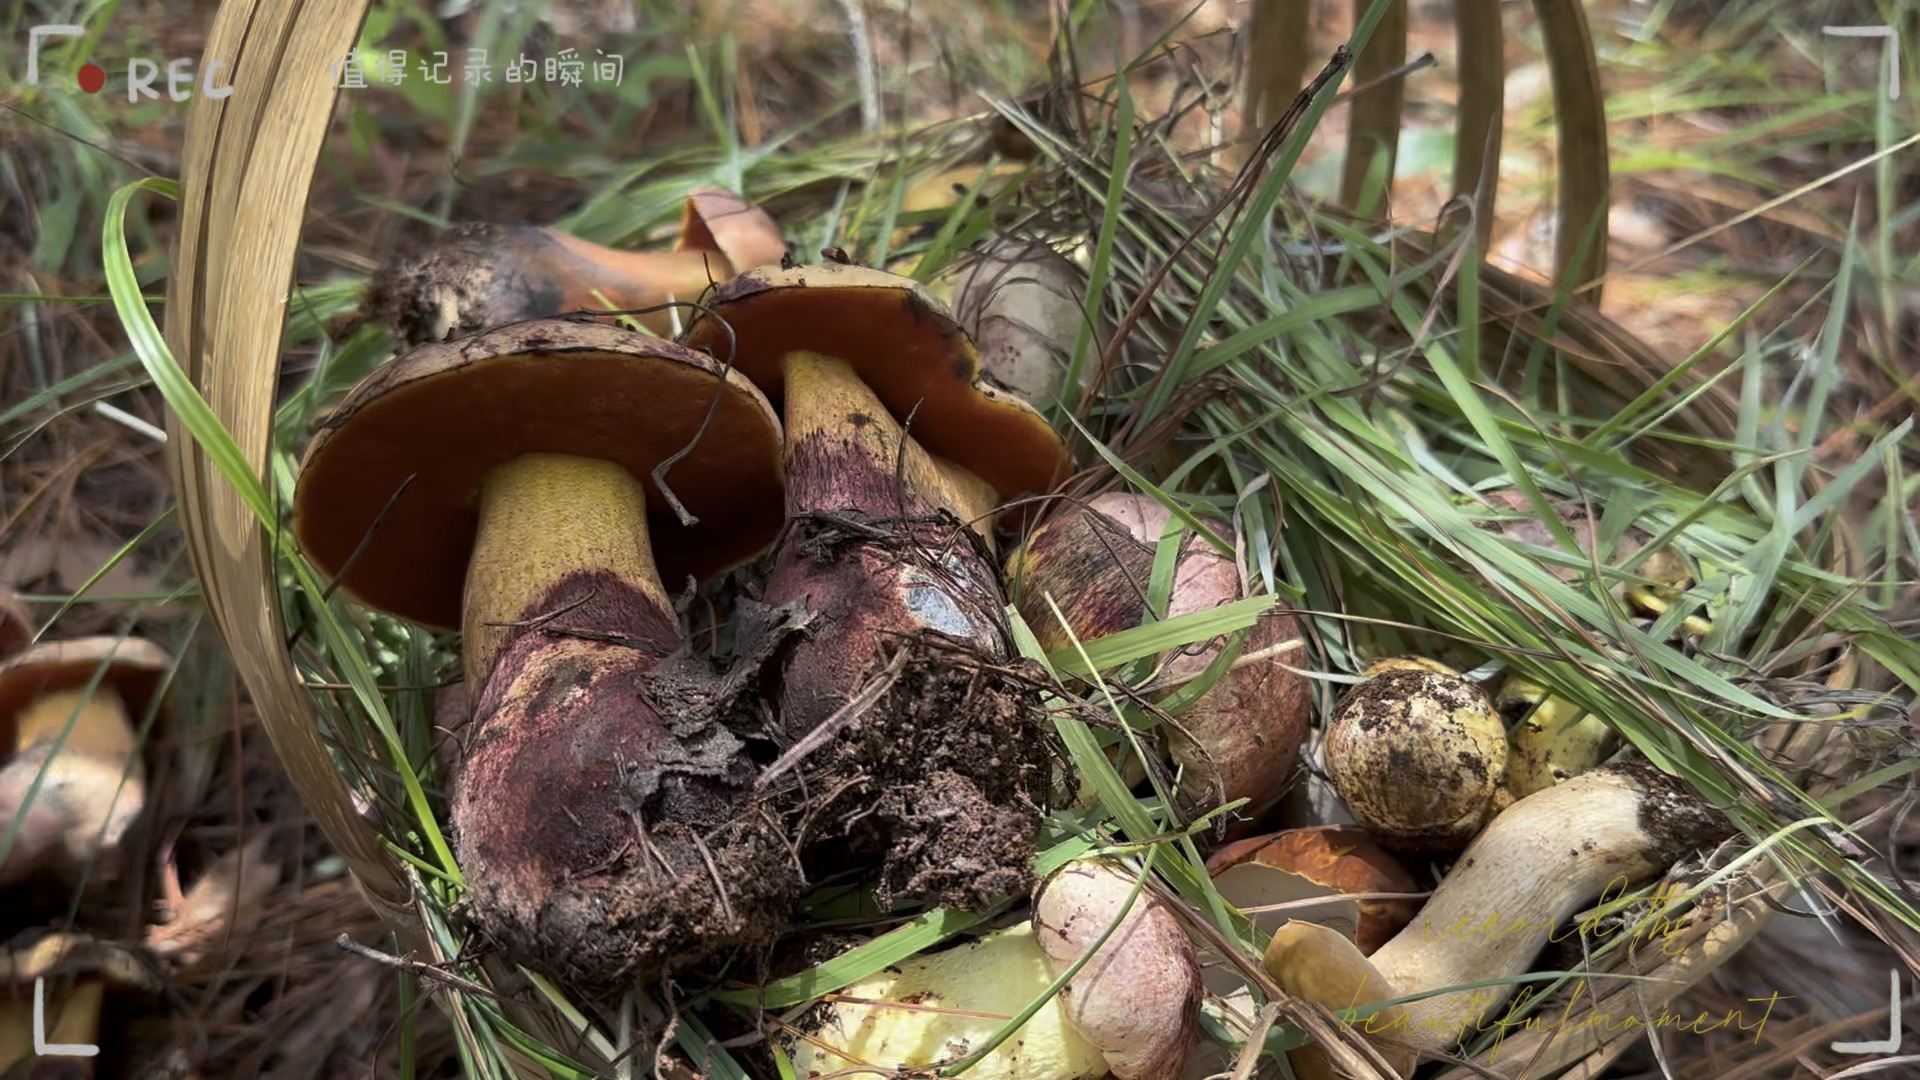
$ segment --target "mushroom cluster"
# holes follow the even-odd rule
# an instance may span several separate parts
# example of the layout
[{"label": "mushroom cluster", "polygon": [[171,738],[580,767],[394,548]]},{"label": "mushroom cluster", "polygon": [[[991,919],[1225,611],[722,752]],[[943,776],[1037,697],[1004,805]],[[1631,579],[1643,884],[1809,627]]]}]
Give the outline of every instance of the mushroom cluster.
[{"label": "mushroom cluster", "polygon": [[[438,702],[459,739],[448,768],[451,832],[469,887],[467,913],[511,957],[602,991],[772,940],[806,883],[855,868],[872,870],[879,899],[976,908],[1027,889],[1053,764],[1031,677],[1016,666],[995,560],[1000,505],[1051,489],[1071,467],[1061,438],[1033,407],[984,380],[973,344],[939,303],[908,278],[839,264],[732,271],[779,257],[762,212],[704,193],[689,202],[682,251],[722,256],[726,279],[675,341],[605,323],[540,317],[580,304],[581,288],[610,292],[613,262],[523,261],[518,246],[443,247],[424,263],[445,268],[458,247],[477,269],[462,280],[515,281],[514,291],[444,289],[425,305],[447,315],[421,342],[358,384],[319,427],[298,475],[293,529],[312,564],[364,606],[432,628],[461,628],[464,688]],[[692,641],[670,594],[760,564],[721,592],[727,651]],[[578,242],[545,236],[543,251],[584,252]]]},{"label": "mushroom cluster", "polygon": [[[429,627],[461,630],[463,683],[437,699],[437,723],[459,733],[444,774],[471,924],[512,959],[604,993],[741,955],[777,967],[792,906],[817,883],[855,878],[880,904],[987,910],[1013,896],[1029,903],[978,936],[871,973],[780,1028],[797,1076],[969,1066],[979,1077],[1173,1078],[1193,1059],[1203,1012],[1244,997],[1257,962],[1286,993],[1338,1008],[1383,1003],[1388,1023],[1452,1018],[1458,995],[1392,1005],[1395,998],[1520,973],[1539,944],[1433,940],[1434,926],[1495,902],[1532,931],[1568,917],[1617,875],[1641,881],[1726,831],[1725,821],[1656,769],[1614,759],[1611,729],[1517,677],[1492,697],[1459,671],[1417,656],[1374,662],[1311,731],[1316,702],[1305,620],[1243,569],[1244,538],[1209,508],[1124,491],[1064,499],[1073,457],[1038,408],[1071,396],[1060,361],[1077,318],[1070,267],[1051,266],[1055,284],[1007,273],[1026,294],[982,291],[1014,254],[991,249],[958,290],[1010,377],[997,379],[955,314],[915,280],[843,262],[791,265],[767,216],[730,195],[691,198],[674,253],[614,253],[546,229],[469,228],[382,279],[403,353],[355,387],[318,430],[297,480],[294,532],[314,567],[367,607]],[[1258,598],[1267,604],[1251,624],[1110,668],[1148,721],[1113,750],[1122,775],[1188,829],[1219,897],[1250,920],[1256,953],[1202,966],[1194,913],[1109,848],[1035,881],[1036,842],[1047,814],[1073,798],[1040,706],[1045,671],[1019,659],[1011,610],[1047,654]],[[671,298],[702,301],[686,318],[642,317],[640,329],[561,316],[572,310],[641,307]],[[1306,763],[1348,824],[1301,820],[1286,802]],[[1400,1075],[1451,1041],[1397,1033],[1380,1047]],[[1669,603],[1684,575],[1654,558],[1638,583]],[[1329,1075],[1326,1056],[1310,1045],[1293,1054],[1300,1075]],[[1494,525],[1545,547],[1536,524],[1517,517]],[[986,1043],[1017,1014],[1028,1018],[994,1048]]]}]

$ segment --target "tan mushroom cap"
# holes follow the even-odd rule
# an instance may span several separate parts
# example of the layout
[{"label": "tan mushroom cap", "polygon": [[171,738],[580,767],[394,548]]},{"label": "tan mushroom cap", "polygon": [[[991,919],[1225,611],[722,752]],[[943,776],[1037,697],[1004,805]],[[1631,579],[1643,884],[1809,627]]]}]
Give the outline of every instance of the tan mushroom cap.
[{"label": "tan mushroom cap", "polygon": [[684,204],[678,251],[713,251],[723,254],[733,273],[780,263],[786,254],[787,246],[775,222],[765,211],[736,194],[716,189],[699,189],[690,194]]},{"label": "tan mushroom cap", "polygon": [[[326,423],[306,454],[295,496],[294,530],[308,558],[330,579],[353,561],[341,587],[369,606],[433,627],[458,627],[469,560],[476,537],[480,480],[491,468],[530,453],[570,455],[619,463],[646,486],[654,556],[669,592],[677,592],[689,575],[701,579],[750,561],[770,543],[782,524],[784,497],[781,427],[769,403],[747,380],[686,347],[608,325],[550,320],[516,324],[450,343],[425,345],[376,370],[353,390]],[[668,471],[665,481],[698,524],[682,527],[650,476],[655,468],[695,440],[697,444]]]},{"label": "tan mushroom cap", "polygon": [[142,639],[96,636],[37,645],[0,664],[0,745],[11,751],[17,715],[45,694],[85,688],[104,665],[98,687],[115,689],[127,707],[129,720],[136,724],[146,715],[159,684],[173,664],[173,658],[159,646]]},{"label": "tan mushroom cap", "polygon": [[779,404],[783,395],[782,358],[790,352],[807,351],[846,360],[898,420],[910,423],[909,433],[928,451],[978,475],[1004,497],[1048,493],[1072,468],[1062,438],[1031,405],[983,381],[976,348],[945,307],[913,279],[869,268],[836,264],[760,269],[742,273],[718,289],[706,304],[720,316],[695,315],[681,340],[725,360],[730,356],[734,365]]}]

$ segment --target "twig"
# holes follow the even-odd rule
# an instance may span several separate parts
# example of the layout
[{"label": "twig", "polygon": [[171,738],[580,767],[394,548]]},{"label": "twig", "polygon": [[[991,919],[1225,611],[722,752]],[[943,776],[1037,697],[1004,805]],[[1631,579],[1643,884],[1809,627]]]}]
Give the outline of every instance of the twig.
[{"label": "twig", "polygon": [[336,938],[336,946],[342,950],[364,958],[464,992],[483,996],[496,1001],[505,1000],[495,992],[475,982],[445,971],[433,965],[385,953],[355,941],[349,934],[343,933]]},{"label": "twig", "polygon": [[763,790],[776,779],[792,769],[807,755],[832,739],[839,730],[864,714],[891,688],[901,675],[907,662],[909,650],[903,648],[896,652],[891,662],[854,697],[785,752],[763,772],[756,784],[756,790]]},{"label": "twig", "polygon": [[848,34],[855,60],[854,64],[860,96],[863,132],[871,135],[880,129],[882,122],[878,88],[877,66],[872,51],[867,23],[862,6],[862,0],[839,0],[839,4],[846,19]]}]

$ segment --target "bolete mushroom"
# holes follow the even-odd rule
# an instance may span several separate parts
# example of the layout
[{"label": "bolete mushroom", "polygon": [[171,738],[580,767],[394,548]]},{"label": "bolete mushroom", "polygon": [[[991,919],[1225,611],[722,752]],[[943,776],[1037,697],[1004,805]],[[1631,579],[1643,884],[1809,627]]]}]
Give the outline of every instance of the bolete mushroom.
[{"label": "bolete mushroom", "polygon": [[161,995],[166,984],[153,964],[129,948],[81,933],[30,931],[26,937],[14,940],[0,955],[0,1074],[21,1080],[83,1080],[94,1075],[98,1056],[75,1050],[56,1055],[39,1051],[43,1044],[46,1048],[95,1046],[100,1041],[102,1008],[109,989],[143,995]]},{"label": "bolete mushroom", "polygon": [[[764,211],[729,193],[704,189],[687,198],[679,241],[672,252],[637,252],[606,247],[548,227],[470,222],[456,226],[423,251],[384,266],[369,285],[368,310],[408,346],[449,340],[511,323],[555,316],[582,309],[646,309],[674,300],[695,301],[712,285],[752,266],[779,262],[786,249],[777,227]],[[669,333],[686,319],[669,309],[634,315],[639,323],[655,333]]]},{"label": "bolete mushroom", "polygon": [[951,948],[911,958],[842,990],[788,1041],[797,1075],[823,1077],[864,1069],[890,1074],[935,1069],[971,1056],[993,1034],[1036,999],[1113,927],[1113,931],[1066,985],[1006,1040],[966,1071],[985,1080],[1089,1080],[1110,1074],[1122,1080],[1177,1077],[1196,1036],[1201,989],[1193,946],[1171,914],[1144,889],[1121,916],[1133,886],[1132,876],[1103,863],[1084,861],[1065,866],[1037,888],[1032,918]]},{"label": "bolete mushroom", "polygon": [[134,726],[147,715],[172,661],[165,651],[145,640],[103,636],[36,645],[0,664],[0,744],[10,753],[0,772],[0,885],[13,884],[49,866],[70,877],[112,855],[144,807],[145,775]]},{"label": "bolete mushroom", "polygon": [[[702,577],[751,559],[778,532],[782,494],[779,424],[764,396],[702,353],[605,324],[528,322],[416,350],[377,370],[351,392],[307,452],[296,492],[294,529],[310,559],[366,605],[431,626],[463,621],[467,681],[473,706],[452,798],[452,824],[474,918],[515,957],[593,988],[620,985],[726,947],[769,940],[799,880],[776,829],[748,812],[755,767],[719,717],[657,703],[650,673],[684,644],[660,571]],[[662,520],[665,482],[697,524]]]},{"label": "bolete mushroom", "polygon": [[[1518,976],[1545,943],[1578,931],[1564,922],[1608,891],[1641,883],[1663,873],[1677,860],[1726,839],[1734,831],[1727,819],[1680,782],[1641,760],[1609,764],[1529,796],[1502,813],[1473,841],[1409,926],[1368,957],[1337,931],[1305,922],[1287,923],[1274,934],[1263,964],[1282,989],[1342,1014],[1389,1058],[1402,1077],[1410,1076],[1418,1056],[1460,1051],[1458,1044],[1503,1021],[1501,1009],[1513,991],[1512,985],[1481,986],[1403,1002],[1398,999]],[[1292,1051],[1292,1063],[1303,1078],[1332,1076],[1323,1052],[1314,1045]],[[1353,1010],[1396,1001],[1368,1019],[1356,1019]]]},{"label": "bolete mushroom", "polygon": [[[1284,609],[1263,615],[1248,632],[1234,665],[1200,698],[1178,712],[1168,736],[1169,754],[1183,772],[1178,793],[1186,812],[1195,813],[1239,799],[1251,800],[1242,820],[1256,819],[1281,798],[1298,764],[1311,713],[1310,683],[1296,670],[1307,662],[1305,643],[1294,615]],[[1010,598],[1045,650],[1052,651],[1136,627],[1146,620],[1148,591],[1157,547],[1173,515],[1151,496],[1111,492],[1063,510],[1042,524],[1007,560],[1006,579]],[[1168,618],[1212,608],[1242,598],[1240,575],[1232,557],[1213,548],[1196,532],[1182,537],[1167,605]],[[1225,648],[1225,639],[1211,639],[1172,653],[1155,679],[1171,686],[1160,698],[1207,670]],[[1065,625],[1053,613],[1049,598],[1059,606]]]},{"label": "bolete mushroom", "polygon": [[[954,315],[977,344],[984,372],[1027,402],[1043,408],[1063,398],[1075,343],[1093,316],[1086,309],[1087,276],[1077,265],[1043,241],[1001,237],[970,254],[952,278]],[[1076,393],[1090,384],[1098,368],[1104,335],[1096,334],[1084,360]]]},{"label": "bolete mushroom", "polygon": [[800,628],[767,684],[775,705],[769,735],[809,772],[800,794],[816,799],[799,814],[822,830],[801,840],[804,851],[842,839],[881,863],[882,902],[905,896],[944,906],[975,907],[1030,884],[1031,845],[1047,783],[1047,753],[1028,687],[999,670],[1012,648],[988,545],[996,499],[1049,486],[1068,466],[1061,439],[1030,406],[980,383],[973,347],[937,304],[910,280],[854,267],[808,267],[744,274],[720,290],[688,328],[687,340],[712,351],[784,403],[788,527],[762,593],[767,610],[788,612]]},{"label": "bolete mushroom", "polygon": [[[1268,935],[1287,920],[1309,921],[1334,929],[1351,938],[1364,955],[1372,953],[1409,923],[1419,909],[1417,882],[1402,864],[1359,827],[1328,826],[1293,829],[1229,843],[1210,854],[1205,865],[1220,896],[1248,915]],[[1285,909],[1252,911],[1283,905]]]},{"label": "bolete mushroom", "polygon": [[882,405],[896,418],[911,417],[910,435],[931,455],[963,467],[1003,497],[1048,493],[1072,468],[1060,437],[1031,407],[1012,394],[981,382],[978,352],[956,321],[926,289],[908,278],[859,266],[830,264],[749,270],[721,286],[707,303],[721,318],[695,313],[682,340],[732,363],[779,405],[785,401],[784,359],[789,353],[808,352],[848,361]]},{"label": "bolete mushroom", "polygon": [[1351,688],[1337,704],[1325,730],[1322,752],[1328,775],[1357,822],[1391,847],[1411,852],[1455,852],[1468,843],[1492,817],[1512,801],[1507,787],[1508,745],[1505,729],[1483,690],[1465,678],[1415,666],[1386,669]]},{"label": "bolete mushroom", "polygon": [[1515,798],[1522,798],[1598,766],[1619,746],[1618,733],[1603,719],[1532,681],[1511,674],[1502,683],[1492,702],[1507,723],[1510,738],[1509,785]]}]

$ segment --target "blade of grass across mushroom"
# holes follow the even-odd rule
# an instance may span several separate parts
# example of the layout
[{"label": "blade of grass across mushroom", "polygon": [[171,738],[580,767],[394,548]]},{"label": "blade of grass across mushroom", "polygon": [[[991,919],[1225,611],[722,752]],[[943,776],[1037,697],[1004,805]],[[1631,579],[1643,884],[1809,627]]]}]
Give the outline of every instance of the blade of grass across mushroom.
[{"label": "blade of grass across mushroom", "polygon": [[[326,589],[280,528],[278,513],[234,440],[180,368],[147,307],[135,273],[125,231],[125,220],[134,198],[145,191],[178,200],[180,188],[176,181],[148,178],[123,185],[112,196],[103,225],[102,258],[109,294],[135,354],[164,398],[273,541],[273,548],[312,597],[324,596]],[[322,604],[320,626],[330,653],[341,664],[358,703],[382,738],[399,771],[415,821],[439,864],[438,869],[459,881],[459,871],[418,778],[406,763],[405,747],[394,726],[370,665],[340,619]]]},{"label": "blade of grass across mushroom", "polygon": [[[1068,708],[1048,709],[1074,766],[1098,794],[1097,806],[1112,816],[1134,844],[1146,843],[1153,865],[1190,901],[1201,906],[1221,930],[1244,941],[1252,923],[1229,909],[1215,889],[1190,832],[1178,836],[1169,851],[1163,827],[1135,797],[1113,761],[1095,739],[1089,726]],[[1037,637],[1012,604],[1006,609],[1020,654],[1041,663],[1058,682],[1063,674],[1053,659],[1066,652],[1081,665],[1108,712],[1122,726],[1134,757],[1145,764],[1149,757],[1125,717],[1127,713],[1099,672],[1111,668],[1095,666],[1087,644],[1080,640],[1052,596],[1045,601],[1070,645],[1051,656],[1043,652]],[[1121,664],[1209,638],[1213,634],[1200,634],[1169,644],[1154,637],[1137,638],[1132,648],[1139,651],[1114,662]],[[1197,617],[1219,613],[1218,608],[1147,625],[1139,629],[1165,628],[1176,624],[1203,625]],[[1147,768],[1161,813],[1169,813],[1172,801],[1153,770]],[[1158,647],[1141,650],[1141,640]],[[1248,627],[1258,611],[1246,617]]]}]

